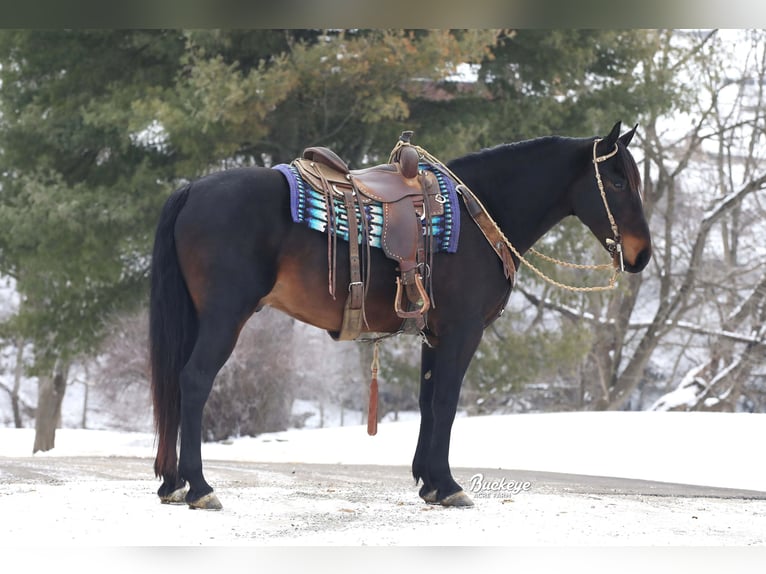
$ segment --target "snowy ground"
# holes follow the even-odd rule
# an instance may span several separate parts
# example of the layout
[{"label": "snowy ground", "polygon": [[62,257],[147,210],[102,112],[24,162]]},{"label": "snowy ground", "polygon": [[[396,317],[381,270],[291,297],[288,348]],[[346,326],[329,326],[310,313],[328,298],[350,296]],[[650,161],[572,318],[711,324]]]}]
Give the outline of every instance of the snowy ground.
[{"label": "snowy ground", "polygon": [[[457,418],[453,428],[450,460],[452,467],[497,468],[531,470],[626,478],[761,491],[766,492],[766,459],[761,442],[766,435],[766,414],[655,412],[574,412]],[[404,422],[382,422],[375,437],[367,436],[365,427],[356,426],[295,430],[202,445],[203,460],[213,460],[361,465],[410,465],[418,433],[418,419],[410,418]],[[150,434],[60,429],[57,433],[56,448],[47,453],[39,453],[34,457],[105,456],[153,457],[154,436]],[[0,428],[0,481],[2,477],[2,457],[30,457],[34,430]]]},{"label": "snowy ground", "polygon": [[506,485],[504,490],[472,489],[476,507],[466,510],[426,506],[419,499],[408,470],[417,434],[417,421],[380,424],[378,436],[368,437],[363,426],[295,431],[202,446],[208,476],[224,505],[223,512],[192,512],[184,507],[160,505],[154,494],[158,484],[152,475],[153,438],[150,434],[60,429],[54,451],[32,456],[33,430],[0,429],[0,545],[9,547],[178,546],[569,546],[747,546],[766,547],[766,467],[761,440],[766,434],[766,414],[646,413],[573,413],[462,418],[455,422],[451,461],[457,479],[470,491],[474,475]]}]

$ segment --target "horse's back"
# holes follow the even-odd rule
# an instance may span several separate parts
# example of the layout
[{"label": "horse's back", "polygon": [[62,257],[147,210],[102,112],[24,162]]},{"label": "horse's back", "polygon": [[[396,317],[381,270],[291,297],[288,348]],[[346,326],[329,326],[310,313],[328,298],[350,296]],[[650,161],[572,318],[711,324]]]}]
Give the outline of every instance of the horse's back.
[{"label": "horse's back", "polygon": [[[328,291],[327,236],[291,220],[289,185],[280,171],[266,168],[244,168],[227,170],[206,176],[192,183],[187,202],[177,220],[175,230],[178,255],[184,277],[198,313],[220,314],[231,307],[244,318],[263,305],[272,306],[299,320],[330,331],[339,330],[342,319],[344,296],[333,298]],[[337,265],[339,286],[348,283],[347,249],[339,249]],[[395,328],[398,323],[389,326],[389,310],[379,313],[372,304],[369,311],[372,317],[385,316],[375,322],[383,329]]]},{"label": "horse's back", "polygon": [[290,223],[289,199],[289,189],[282,173],[266,168],[255,167],[225,170],[200,178],[191,184],[187,203],[177,222],[176,230],[177,238],[187,234],[214,233],[215,239],[222,241],[241,241],[248,237],[266,242],[279,229]]}]

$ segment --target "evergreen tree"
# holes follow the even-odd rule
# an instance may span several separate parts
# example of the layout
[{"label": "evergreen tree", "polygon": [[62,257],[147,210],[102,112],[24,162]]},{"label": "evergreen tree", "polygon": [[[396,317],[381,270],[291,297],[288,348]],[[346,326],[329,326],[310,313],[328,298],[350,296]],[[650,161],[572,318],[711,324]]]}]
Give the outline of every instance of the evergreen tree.
[{"label": "evergreen tree", "polygon": [[36,356],[50,367],[54,358],[67,360],[78,353],[92,349],[98,342],[105,317],[112,311],[143,298],[148,256],[157,215],[174,175],[174,158],[144,141],[132,123],[131,103],[172,79],[184,46],[180,34],[162,31],[3,31],[0,35],[0,78],[2,82],[0,137],[0,272],[14,277],[23,300],[16,327],[36,341]]}]

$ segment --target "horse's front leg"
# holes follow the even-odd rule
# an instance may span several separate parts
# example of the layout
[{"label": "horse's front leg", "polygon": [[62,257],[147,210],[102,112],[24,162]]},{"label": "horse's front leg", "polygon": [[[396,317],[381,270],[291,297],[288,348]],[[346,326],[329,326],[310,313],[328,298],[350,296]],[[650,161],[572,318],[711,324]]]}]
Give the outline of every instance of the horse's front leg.
[{"label": "horse's front leg", "polygon": [[417,446],[412,465],[412,472],[416,485],[421,479],[423,483],[419,494],[427,503],[436,503],[436,490],[433,486],[429,475],[428,460],[431,444],[434,418],[432,408],[434,387],[433,382],[433,369],[436,350],[423,343],[421,355],[421,368],[419,402],[420,418],[420,426]]},{"label": "horse's front leg", "polygon": [[[423,373],[424,382],[429,384],[425,387],[431,395],[431,408],[430,417],[426,416],[421,421],[421,434],[419,442],[421,453],[429,434],[423,429],[423,420],[431,419],[430,439],[422,477],[424,482],[420,495],[428,502],[437,502],[446,506],[472,506],[473,502],[452,477],[448,460],[452,426],[456,412],[463,378],[482,336],[483,324],[465,324],[440,337],[438,347],[432,350],[432,359],[431,376],[426,380],[427,371]],[[422,465],[422,457],[420,461],[416,451],[416,461]],[[421,401],[425,398],[421,387]]]}]

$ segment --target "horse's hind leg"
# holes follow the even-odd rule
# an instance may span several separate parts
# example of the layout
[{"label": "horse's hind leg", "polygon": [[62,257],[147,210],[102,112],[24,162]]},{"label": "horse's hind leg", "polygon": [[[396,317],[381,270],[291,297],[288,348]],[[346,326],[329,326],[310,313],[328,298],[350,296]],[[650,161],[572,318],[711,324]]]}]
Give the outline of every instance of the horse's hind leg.
[{"label": "horse's hind leg", "polygon": [[204,477],[201,458],[202,422],[203,410],[217,374],[230,355],[236,343],[240,327],[248,317],[209,313],[200,319],[197,341],[191,356],[180,375],[181,404],[180,454],[178,470],[181,478],[189,482],[189,490],[184,500],[192,507],[216,510],[223,508]]},{"label": "horse's hind leg", "polygon": [[163,482],[158,490],[157,494],[163,504],[184,504],[186,494],[188,491],[185,481],[179,477],[177,469],[177,454],[176,456],[177,440],[175,437],[170,437],[168,441],[167,447],[172,453],[171,459],[172,471],[162,471]]},{"label": "horse's hind leg", "polygon": [[186,496],[186,501],[192,508],[220,509],[221,505],[203,475],[201,455],[202,432],[201,434],[203,409],[208,398],[216,376],[231,354],[236,344],[240,330],[250,315],[250,311],[225,312],[222,308],[201,316],[197,341],[191,356],[180,375],[181,402],[181,418],[179,476],[189,482],[189,490]]}]

